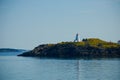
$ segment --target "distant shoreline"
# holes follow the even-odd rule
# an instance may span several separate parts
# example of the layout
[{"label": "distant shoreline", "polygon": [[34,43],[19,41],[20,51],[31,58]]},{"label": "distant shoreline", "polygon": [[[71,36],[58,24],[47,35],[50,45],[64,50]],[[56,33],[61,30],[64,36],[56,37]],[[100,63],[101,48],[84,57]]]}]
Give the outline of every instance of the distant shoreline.
[{"label": "distant shoreline", "polygon": [[22,49],[18,49],[6,48],[0,48],[0,52],[16,52],[25,51],[27,50]]}]

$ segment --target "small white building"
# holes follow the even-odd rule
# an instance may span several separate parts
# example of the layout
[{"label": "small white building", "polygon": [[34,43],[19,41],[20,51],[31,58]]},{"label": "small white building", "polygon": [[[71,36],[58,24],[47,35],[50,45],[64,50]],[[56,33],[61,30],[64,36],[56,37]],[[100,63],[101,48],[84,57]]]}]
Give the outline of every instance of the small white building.
[{"label": "small white building", "polygon": [[119,39],[118,44],[120,44],[120,40]]}]

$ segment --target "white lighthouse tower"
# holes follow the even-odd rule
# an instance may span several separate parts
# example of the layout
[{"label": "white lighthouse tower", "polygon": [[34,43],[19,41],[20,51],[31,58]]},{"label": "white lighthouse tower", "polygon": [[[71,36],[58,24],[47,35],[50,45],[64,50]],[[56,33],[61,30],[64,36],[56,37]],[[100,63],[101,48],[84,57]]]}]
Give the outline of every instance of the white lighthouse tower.
[{"label": "white lighthouse tower", "polygon": [[74,42],[79,42],[80,41],[79,38],[79,34],[77,32]]}]

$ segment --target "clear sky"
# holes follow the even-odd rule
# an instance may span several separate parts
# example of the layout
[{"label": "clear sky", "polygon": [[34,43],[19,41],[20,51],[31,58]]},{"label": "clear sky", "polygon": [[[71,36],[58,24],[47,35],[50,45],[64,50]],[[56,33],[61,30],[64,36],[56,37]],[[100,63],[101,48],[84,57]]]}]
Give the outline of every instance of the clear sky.
[{"label": "clear sky", "polygon": [[104,40],[109,41],[117,42],[120,38],[120,0],[0,0],[0,48],[13,48],[32,49],[41,44],[51,43],[55,43],[63,41],[73,41],[75,37],[75,34],[78,33],[80,34],[80,39],[85,38],[99,38]]}]

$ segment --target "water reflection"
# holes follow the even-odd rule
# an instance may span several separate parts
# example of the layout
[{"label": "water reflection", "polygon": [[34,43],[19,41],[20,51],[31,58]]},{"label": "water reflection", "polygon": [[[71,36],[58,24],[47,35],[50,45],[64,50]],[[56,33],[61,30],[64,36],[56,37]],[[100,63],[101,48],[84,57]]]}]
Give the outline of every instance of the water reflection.
[{"label": "water reflection", "polygon": [[95,59],[91,59],[93,60],[87,59],[71,59],[73,60],[65,59],[43,59],[35,58],[25,57],[7,56],[4,56],[0,57],[0,80],[119,80],[120,78],[120,69],[119,71],[120,64],[120,60],[116,58],[117,59],[99,59],[101,60]]}]

